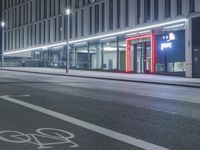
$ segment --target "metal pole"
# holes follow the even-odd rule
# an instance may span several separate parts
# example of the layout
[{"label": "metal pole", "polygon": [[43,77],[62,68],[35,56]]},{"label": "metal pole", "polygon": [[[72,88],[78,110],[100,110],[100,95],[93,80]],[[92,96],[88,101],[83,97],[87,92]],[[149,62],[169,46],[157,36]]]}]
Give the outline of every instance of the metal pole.
[{"label": "metal pole", "polygon": [[66,22],[68,22],[67,29],[67,45],[66,58],[66,73],[69,73],[69,48],[70,50],[69,44],[70,32],[69,34],[70,30],[70,14],[68,14],[67,17],[68,17],[68,21]]},{"label": "metal pole", "polygon": [[1,63],[1,66],[3,69],[4,65],[4,26],[2,26],[2,52],[1,57],[2,55],[1,61],[2,59]]}]

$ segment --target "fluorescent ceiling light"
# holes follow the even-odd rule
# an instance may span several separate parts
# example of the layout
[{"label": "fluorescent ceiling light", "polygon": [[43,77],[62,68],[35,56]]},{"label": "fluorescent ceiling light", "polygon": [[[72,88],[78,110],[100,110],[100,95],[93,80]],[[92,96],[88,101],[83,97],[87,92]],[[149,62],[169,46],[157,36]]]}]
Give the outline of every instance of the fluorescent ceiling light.
[{"label": "fluorescent ceiling light", "polygon": [[126,36],[133,36],[137,34],[136,32],[134,33],[126,34]]},{"label": "fluorescent ceiling light", "polygon": [[145,30],[147,31],[143,31],[139,32],[139,34],[150,33],[152,31],[150,30]]},{"label": "fluorescent ceiling light", "polygon": [[[57,49],[55,50],[63,48],[63,46],[61,44],[60,46],[54,47],[52,48],[55,49]],[[47,50],[46,48],[45,50]]]},{"label": "fluorescent ceiling light", "polygon": [[104,47],[103,50],[106,51],[116,51],[118,49],[114,47]]},{"label": "fluorescent ceiling light", "polygon": [[88,43],[86,42],[82,42],[80,43],[76,43],[74,46],[86,45]]},{"label": "fluorescent ceiling light", "polygon": [[107,41],[116,39],[115,35],[114,37],[105,38],[100,40],[101,41]]},{"label": "fluorescent ceiling light", "polygon": [[169,26],[163,28],[164,31],[172,29],[184,28],[185,24],[183,23],[181,24],[180,24]]},{"label": "fluorescent ceiling light", "polygon": [[77,53],[88,53],[88,51],[86,50],[78,50]]}]

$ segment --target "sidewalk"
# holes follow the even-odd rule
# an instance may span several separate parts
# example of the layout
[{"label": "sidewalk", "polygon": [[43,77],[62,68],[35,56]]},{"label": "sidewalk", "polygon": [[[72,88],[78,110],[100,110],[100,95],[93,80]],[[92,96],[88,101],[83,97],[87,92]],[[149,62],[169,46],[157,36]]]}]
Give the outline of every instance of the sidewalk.
[{"label": "sidewalk", "polygon": [[118,73],[108,72],[92,71],[72,70],[71,69],[69,73],[65,73],[65,69],[49,68],[35,68],[17,67],[14,67],[10,68],[4,68],[3,70],[11,71],[24,72],[35,73],[52,75],[67,76],[77,77],[92,78],[98,79],[113,80],[125,81],[132,82],[138,82],[145,83],[160,84],[171,85],[180,86],[193,87],[200,88],[200,79],[188,78],[181,77],[163,76],[159,75],[143,74],[134,74]]}]

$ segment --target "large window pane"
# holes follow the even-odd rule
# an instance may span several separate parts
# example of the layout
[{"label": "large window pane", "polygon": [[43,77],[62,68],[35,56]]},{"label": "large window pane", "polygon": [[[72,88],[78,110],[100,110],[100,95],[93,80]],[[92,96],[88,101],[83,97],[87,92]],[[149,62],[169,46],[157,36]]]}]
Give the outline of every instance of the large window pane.
[{"label": "large window pane", "polygon": [[117,69],[117,42],[105,42],[107,43],[103,43],[103,69],[108,70],[109,70]]},{"label": "large window pane", "polygon": [[94,44],[90,44],[89,48],[90,66],[91,69],[101,69],[102,67],[102,62],[101,64],[102,60],[101,62],[102,58],[102,52],[100,46],[100,44],[98,43]]},{"label": "large window pane", "polygon": [[86,45],[87,46],[77,47],[76,50],[76,68],[81,69],[88,69],[89,65],[88,60],[88,46]]}]

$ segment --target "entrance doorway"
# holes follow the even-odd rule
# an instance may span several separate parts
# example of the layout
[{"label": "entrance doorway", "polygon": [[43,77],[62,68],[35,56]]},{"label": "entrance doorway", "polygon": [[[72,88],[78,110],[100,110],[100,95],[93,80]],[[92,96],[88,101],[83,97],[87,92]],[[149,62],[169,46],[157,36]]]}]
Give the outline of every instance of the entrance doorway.
[{"label": "entrance doorway", "polygon": [[155,71],[155,38],[153,33],[146,35],[142,35],[134,37],[130,37],[126,39],[126,72],[143,73],[154,73]]},{"label": "entrance doorway", "polygon": [[149,41],[148,42],[144,42],[140,43],[132,44],[133,48],[133,59],[132,64],[133,62],[133,72],[138,73],[148,73],[150,72],[151,64],[151,48],[150,44],[151,45]]}]

